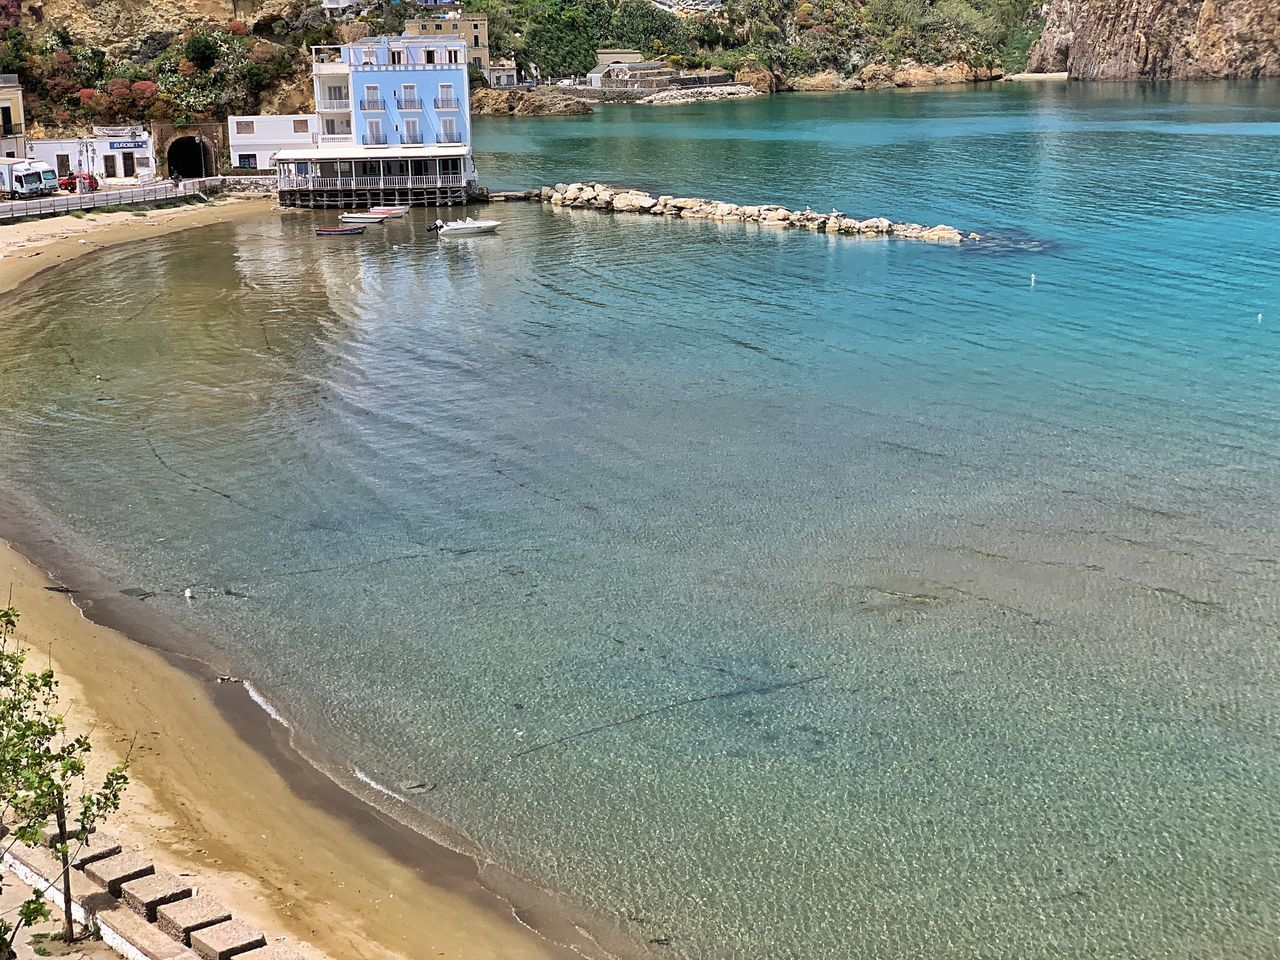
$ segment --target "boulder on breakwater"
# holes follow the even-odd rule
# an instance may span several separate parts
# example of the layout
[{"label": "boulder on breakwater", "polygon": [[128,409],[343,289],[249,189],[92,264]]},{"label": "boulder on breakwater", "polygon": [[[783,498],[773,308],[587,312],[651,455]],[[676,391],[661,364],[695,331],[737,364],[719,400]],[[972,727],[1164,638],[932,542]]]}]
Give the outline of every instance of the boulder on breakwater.
[{"label": "boulder on breakwater", "polygon": [[932,226],[892,221],[882,217],[863,219],[851,218],[834,208],[829,214],[806,209],[797,212],[776,204],[744,205],[699,198],[679,198],[668,195],[655,197],[648,192],[591,182],[546,186],[533,190],[490,195],[493,200],[530,200],[564,207],[592,209],[600,211],[728,222],[753,223],[768,227],[784,229],[802,229],[833,234],[891,237],[932,242],[954,243],[981,238],[975,233],[964,234],[957,228],[943,224]]}]

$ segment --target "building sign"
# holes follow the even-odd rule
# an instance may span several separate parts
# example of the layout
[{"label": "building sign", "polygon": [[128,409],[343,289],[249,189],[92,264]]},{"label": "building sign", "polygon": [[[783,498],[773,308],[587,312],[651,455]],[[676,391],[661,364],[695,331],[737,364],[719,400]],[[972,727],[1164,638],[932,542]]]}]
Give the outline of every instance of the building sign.
[{"label": "building sign", "polygon": [[113,137],[120,138],[137,138],[144,135],[143,128],[136,126],[102,126],[96,125],[92,128],[94,136],[109,138]]},{"label": "building sign", "polygon": [[114,150],[124,150],[145,148],[148,143],[144,140],[126,140],[122,141],[109,141],[109,149]]}]

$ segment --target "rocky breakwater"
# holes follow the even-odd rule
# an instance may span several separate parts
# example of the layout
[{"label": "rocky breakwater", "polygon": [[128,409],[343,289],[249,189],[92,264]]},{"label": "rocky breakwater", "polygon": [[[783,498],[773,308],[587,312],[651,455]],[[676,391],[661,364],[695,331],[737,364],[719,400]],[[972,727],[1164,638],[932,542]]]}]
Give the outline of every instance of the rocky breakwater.
[{"label": "rocky breakwater", "polygon": [[759,96],[759,92],[753,86],[738,84],[727,84],[725,85],[673,89],[661,91],[643,98],[637,102],[643,104],[675,105]]},{"label": "rocky breakwater", "polygon": [[943,243],[953,243],[981,239],[977,233],[964,233],[955,227],[944,225],[927,226],[913,223],[895,222],[886,218],[856,219],[834,209],[829,213],[820,213],[807,208],[798,212],[777,204],[743,205],[699,198],[680,198],[666,195],[655,197],[649,193],[592,182],[564,184],[516,193],[492,194],[491,200],[531,200],[562,207],[581,208],[609,212],[724,222],[740,222],[781,229],[802,229],[816,232],[873,237],[887,237]]}]

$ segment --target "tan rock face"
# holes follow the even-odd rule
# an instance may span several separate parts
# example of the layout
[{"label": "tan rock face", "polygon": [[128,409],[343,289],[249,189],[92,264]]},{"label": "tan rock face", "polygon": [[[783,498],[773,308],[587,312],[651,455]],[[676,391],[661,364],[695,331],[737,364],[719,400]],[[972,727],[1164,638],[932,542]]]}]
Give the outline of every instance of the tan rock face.
[{"label": "tan rock face", "polygon": [[550,93],[525,92],[519,99],[514,111],[515,116],[582,115],[593,114],[593,108],[585,101],[570,96]]},{"label": "tan rock face", "polygon": [[352,43],[371,35],[372,28],[367,22],[359,21],[339,24],[334,28],[341,43]]},{"label": "tan rock face", "polygon": [[857,77],[867,89],[872,89],[892,86],[894,82],[894,70],[886,64],[876,64],[872,63],[862,68]]},{"label": "tan rock face", "polygon": [[[39,35],[64,26],[75,36],[90,45],[106,49],[109,54],[123,56],[138,39],[153,31],[176,31],[205,22],[224,23],[232,19],[232,6],[225,0],[103,0],[99,2],[84,2],[80,0],[43,0],[41,6],[42,22],[37,30],[29,17],[24,17],[22,26]],[[29,9],[30,3],[22,6]]]},{"label": "tan rock face", "polygon": [[1050,0],[1041,38],[1031,50],[1027,69],[1032,72],[1068,72],[1073,79],[1143,79],[1250,78],[1280,75],[1280,4],[1275,0]]},{"label": "tan rock face", "polygon": [[262,114],[282,114],[309,113],[314,111],[312,78],[304,72],[280,84],[275,88],[264,93],[260,107]]},{"label": "tan rock face", "polygon": [[758,63],[748,63],[740,67],[735,75],[735,82],[753,87],[760,93],[772,93],[791,88],[785,79],[776,74],[768,68]]},{"label": "tan rock face", "polygon": [[892,72],[891,81],[895,87],[910,87],[979,82],[998,79],[1004,75],[1000,68],[977,67],[958,61],[951,61],[940,65],[922,65],[911,62],[905,62],[897,69]]},{"label": "tan rock face", "polygon": [[561,94],[507,89],[503,90],[482,88],[473,90],[471,96],[471,110],[474,115],[507,116],[581,115],[593,113],[591,106],[585,101]]},{"label": "tan rock face", "polygon": [[794,90],[810,92],[827,91],[838,91],[844,89],[843,78],[835,70],[829,70],[810,76],[796,77],[791,80],[791,84]]}]

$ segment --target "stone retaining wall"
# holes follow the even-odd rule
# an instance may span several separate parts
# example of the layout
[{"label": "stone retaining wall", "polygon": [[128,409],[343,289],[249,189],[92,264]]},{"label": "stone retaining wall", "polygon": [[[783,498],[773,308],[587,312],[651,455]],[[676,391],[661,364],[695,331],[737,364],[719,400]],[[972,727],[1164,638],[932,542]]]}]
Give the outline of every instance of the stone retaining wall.
[{"label": "stone retaining wall", "polygon": [[564,94],[580,99],[595,102],[635,102],[655,93],[655,89],[651,88],[642,89],[628,88],[600,88],[585,86],[572,86],[574,87],[557,88]]},{"label": "stone retaining wall", "polygon": [[488,193],[488,201],[532,201],[567,207],[591,209],[607,212],[721,221],[736,221],[783,229],[803,229],[831,234],[874,236],[890,236],[901,239],[956,243],[981,239],[977,233],[966,233],[946,224],[931,226],[893,221],[882,217],[863,219],[852,218],[837,210],[822,214],[808,208],[796,212],[777,204],[744,205],[698,198],[679,198],[668,195],[655,197],[646,192],[596,183],[573,183],[548,186],[526,191]]},{"label": "stone retaining wall", "polygon": [[219,178],[212,192],[260,195],[275,195],[277,186],[277,177],[273,174],[269,175],[224,176]]}]

